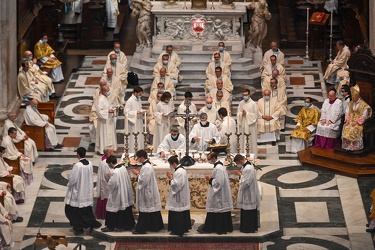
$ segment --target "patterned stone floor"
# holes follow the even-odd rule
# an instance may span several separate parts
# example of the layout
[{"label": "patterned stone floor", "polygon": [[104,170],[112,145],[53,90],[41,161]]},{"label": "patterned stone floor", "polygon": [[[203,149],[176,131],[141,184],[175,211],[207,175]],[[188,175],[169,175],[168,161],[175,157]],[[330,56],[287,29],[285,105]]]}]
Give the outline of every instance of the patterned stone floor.
[{"label": "patterned stone floor", "polygon": [[[282,231],[282,236],[277,238],[269,237],[261,244],[261,249],[359,249],[374,249],[372,235],[365,232],[369,207],[369,194],[375,185],[372,178],[353,179],[321,170],[312,169],[301,166],[295,154],[289,153],[290,149],[289,135],[294,126],[293,119],[303,105],[304,97],[311,96],[319,108],[326,96],[319,62],[305,61],[300,58],[286,58],[288,104],[287,125],[277,146],[266,145],[258,147],[262,170],[257,172],[263,191],[263,201],[260,209],[261,217],[261,227],[259,232],[265,231],[270,224],[275,224]],[[103,67],[104,57],[93,57],[87,56],[81,67],[71,75],[70,81],[58,107],[55,121],[59,139],[65,146],[62,150],[51,152],[42,152],[34,168],[34,181],[26,192],[26,203],[18,207],[25,221],[14,225],[16,245],[15,249],[32,249],[36,233],[62,233],[68,235],[69,248],[60,247],[57,249],[73,249],[78,242],[84,245],[83,249],[113,249],[115,244],[88,235],[74,237],[64,213],[64,199],[66,188],[68,170],[73,163],[77,162],[74,151],[79,145],[88,148],[88,158],[97,166],[100,159],[91,146],[88,131],[88,115],[92,102],[92,96]],[[186,81],[177,90],[177,104],[181,99],[187,86],[192,91],[200,107],[204,104],[203,89],[199,86],[191,86]],[[204,221],[205,213],[195,213],[191,216],[196,219],[196,224],[187,237],[218,237],[213,235],[197,235],[195,230]],[[260,83],[250,87],[253,93],[252,98],[257,101],[261,96]],[[241,97],[241,86],[235,86],[233,107],[236,107]],[[254,237],[258,235],[248,235],[236,231],[226,236],[234,240],[238,237]],[[119,116],[116,130],[120,132],[124,126],[124,116]],[[161,238],[170,237],[166,231],[150,235]],[[273,196],[274,204],[266,204],[267,195]],[[119,147],[123,147],[123,138],[119,135]],[[146,105],[147,94],[144,95],[142,104]],[[167,215],[163,211],[163,219],[167,223]],[[143,86],[147,93],[150,86]],[[276,215],[277,219],[268,221]],[[129,87],[127,97],[131,91]]]}]

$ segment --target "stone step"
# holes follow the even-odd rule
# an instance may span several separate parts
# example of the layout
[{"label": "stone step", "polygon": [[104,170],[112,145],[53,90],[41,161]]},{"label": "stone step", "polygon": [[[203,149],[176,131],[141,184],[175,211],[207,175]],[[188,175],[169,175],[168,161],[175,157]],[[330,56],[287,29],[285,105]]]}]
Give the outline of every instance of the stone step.
[{"label": "stone step", "polygon": [[[206,68],[207,66],[211,61],[211,58],[212,57],[208,56],[204,58],[200,57],[194,58],[193,57],[189,58],[183,58],[181,59],[182,63],[181,62],[181,67],[185,67],[191,65],[198,65],[203,67]],[[241,58],[232,58],[232,68],[237,66],[236,65],[248,66],[246,65],[252,65],[253,61],[249,58],[239,57]],[[156,64],[157,60],[156,58],[141,58],[140,60],[140,64],[143,65],[147,66],[152,67]]]}]

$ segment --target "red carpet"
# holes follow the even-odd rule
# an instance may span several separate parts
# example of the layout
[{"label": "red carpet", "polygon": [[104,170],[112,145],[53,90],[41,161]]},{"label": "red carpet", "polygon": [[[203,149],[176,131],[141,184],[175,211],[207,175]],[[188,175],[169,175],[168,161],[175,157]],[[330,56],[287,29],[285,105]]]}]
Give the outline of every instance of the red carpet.
[{"label": "red carpet", "polygon": [[255,242],[243,242],[239,243],[223,242],[116,242],[116,246],[115,246],[114,250],[170,250],[190,250],[194,249],[211,250],[217,250],[221,249],[230,250],[259,250],[259,243]]}]

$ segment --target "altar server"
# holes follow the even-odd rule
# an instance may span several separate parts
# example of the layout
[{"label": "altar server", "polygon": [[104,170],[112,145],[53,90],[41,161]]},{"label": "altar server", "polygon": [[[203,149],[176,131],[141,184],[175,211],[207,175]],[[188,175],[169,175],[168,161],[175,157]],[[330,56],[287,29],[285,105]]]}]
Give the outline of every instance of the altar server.
[{"label": "altar server", "polygon": [[234,161],[236,164],[241,166],[241,171],[237,170],[233,171],[236,175],[240,176],[237,203],[236,207],[241,209],[240,231],[243,233],[253,233],[257,232],[258,228],[258,213],[257,209],[260,205],[260,196],[258,184],[256,176],[256,172],[254,166],[241,155],[235,155]]},{"label": "altar server", "polygon": [[185,136],[179,133],[179,129],[175,127],[171,127],[170,134],[166,135],[161,143],[158,147],[157,150],[157,154],[159,154],[160,158],[164,158],[165,156],[165,152],[169,152],[173,149],[178,150],[186,150],[186,141]]},{"label": "altar server", "polygon": [[110,95],[108,86],[102,86],[101,93],[98,100],[96,109],[98,118],[97,130],[96,143],[96,151],[102,154],[105,147],[111,147],[115,150],[117,150],[117,142],[115,118],[116,113],[115,109],[108,99],[108,95]]},{"label": "altar server", "polygon": [[168,160],[168,162],[172,168],[176,171],[173,173],[167,172],[166,174],[169,179],[169,183],[170,185],[168,197],[166,203],[166,209],[169,210],[168,217],[168,231],[171,231],[170,235],[178,235],[182,237],[184,233],[188,232],[191,228],[190,205],[190,192],[188,178],[187,173],[183,166],[179,165],[179,161],[177,156],[171,156]]},{"label": "altar server", "polygon": [[255,154],[256,157],[258,152],[257,145],[257,125],[258,111],[258,107],[257,103],[252,100],[250,94],[250,89],[244,89],[242,93],[244,99],[239,103],[237,115],[237,121],[239,130],[238,132],[242,133],[240,140],[241,148],[243,152],[245,150],[246,140],[246,136],[243,135],[246,133],[250,133],[249,140],[250,152]]},{"label": "altar server", "polygon": [[153,143],[154,149],[156,149],[170,130],[170,113],[173,112],[174,108],[171,104],[171,100],[172,96],[169,92],[164,92],[159,103],[156,106],[155,113],[154,111],[155,123],[156,127],[155,128],[155,132],[153,138]]},{"label": "altar server", "polygon": [[160,212],[162,208],[161,206],[159,190],[157,184],[153,166],[151,164],[148,159],[147,152],[144,150],[138,150],[136,154],[138,161],[142,163],[141,170],[132,169],[133,174],[137,175],[137,181],[138,181],[136,189],[137,190],[136,199],[136,206],[139,213],[138,221],[135,230],[132,234],[144,234],[148,231],[158,232],[164,228],[162,217]]},{"label": "altar server", "polygon": [[113,169],[112,173],[107,174],[110,178],[108,184],[110,190],[107,204],[106,209],[107,210],[105,223],[106,227],[101,229],[104,232],[110,232],[116,230],[120,231],[125,230],[130,230],[134,227],[135,223],[134,217],[132,211],[132,207],[134,203],[134,197],[133,188],[126,168],[121,162],[117,165],[117,160],[115,156],[109,156],[106,160],[107,164]]},{"label": "altar server", "polygon": [[207,121],[208,117],[206,113],[202,113],[199,115],[200,121],[198,124],[195,124],[190,134],[189,135],[189,140],[192,144],[192,148],[199,151],[204,151],[208,148],[210,144],[214,144],[219,142],[220,140],[220,134],[216,126],[213,124]]},{"label": "altar server", "polygon": [[126,103],[124,109],[125,116],[127,116],[127,120],[128,124],[125,124],[125,130],[128,125],[128,131],[125,131],[131,133],[129,137],[130,152],[134,152],[134,148],[131,147],[134,146],[134,137],[132,133],[139,132],[138,139],[137,137],[138,143],[138,148],[144,148],[144,137],[142,133],[144,129],[143,124],[144,118],[146,111],[142,109],[141,98],[144,91],[141,87],[137,86],[133,89],[133,93]]},{"label": "altar server", "polygon": [[77,150],[77,157],[80,161],[78,163],[74,164],[72,169],[68,176],[67,192],[65,198],[65,214],[73,228],[74,235],[79,235],[84,233],[84,228],[90,228],[90,230],[101,227],[101,223],[96,220],[92,210],[93,200],[93,166],[91,162],[86,159],[86,149],[80,146]]},{"label": "altar server", "polygon": [[18,143],[22,141],[24,145],[24,153],[29,156],[32,162],[35,162],[38,157],[38,154],[35,142],[30,138],[29,138],[23,130],[18,126],[16,122],[18,118],[16,114],[14,113],[10,113],[6,116],[9,118],[4,121],[3,130],[3,135],[7,134],[8,130],[12,127],[16,128],[17,132],[17,137],[11,140],[15,143]]},{"label": "altar server", "polygon": [[2,141],[1,146],[5,148],[5,152],[4,157],[11,160],[18,160],[21,169],[21,174],[26,184],[29,185],[31,182],[33,178],[32,174],[33,164],[29,156],[26,155],[18,151],[12,140],[12,139],[16,138],[17,134],[17,130],[15,128],[11,127],[8,131],[8,135],[4,136]]},{"label": "altar server", "polygon": [[236,152],[237,144],[237,138],[235,134],[236,132],[236,122],[232,117],[228,116],[228,112],[225,108],[221,108],[217,111],[219,116],[222,121],[219,127],[220,135],[220,144],[227,144],[228,142],[226,133],[231,133],[229,141],[230,145],[230,149],[232,153]]},{"label": "altar server", "polygon": [[211,153],[206,157],[210,163],[214,164],[214,168],[211,175],[207,175],[205,178],[209,183],[210,187],[209,188],[207,197],[206,206],[207,215],[203,227],[199,228],[198,231],[200,233],[210,233],[225,234],[233,231],[233,227],[231,215],[231,211],[233,207],[232,195],[230,187],[229,179],[226,168],[217,158],[216,153]]}]

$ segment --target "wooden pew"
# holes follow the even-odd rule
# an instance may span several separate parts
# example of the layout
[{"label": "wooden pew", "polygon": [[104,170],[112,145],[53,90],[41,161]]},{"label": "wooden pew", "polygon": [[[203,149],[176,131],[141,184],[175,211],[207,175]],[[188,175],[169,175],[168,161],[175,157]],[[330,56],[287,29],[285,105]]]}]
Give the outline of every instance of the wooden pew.
[{"label": "wooden pew", "polygon": [[[54,124],[55,110],[55,102],[39,102],[38,105],[38,111],[42,114],[43,114],[47,115],[50,119],[50,123],[53,124]],[[32,138],[34,137],[29,137]]]},{"label": "wooden pew", "polygon": [[0,194],[0,202],[2,205],[3,207],[4,205],[4,196]]},{"label": "wooden pew", "polygon": [[20,175],[20,168],[19,159],[13,160],[8,159],[4,157],[3,160],[4,158],[4,160],[8,165],[13,167],[13,169],[12,173],[16,175]]},{"label": "wooden pew", "polygon": [[24,141],[19,141],[21,142],[15,143],[14,144],[18,150],[20,152],[24,153]]},{"label": "wooden pew", "polygon": [[9,184],[10,184],[11,189],[13,190],[13,176],[6,176],[4,177],[0,177],[0,181],[5,182]]},{"label": "wooden pew", "polygon": [[35,141],[37,149],[37,150],[42,151],[44,151],[45,147],[45,129],[44,127],[30,126],[24,123],[23,126],[24,131],[27,135],[27,136],[31,138]]}]

